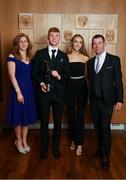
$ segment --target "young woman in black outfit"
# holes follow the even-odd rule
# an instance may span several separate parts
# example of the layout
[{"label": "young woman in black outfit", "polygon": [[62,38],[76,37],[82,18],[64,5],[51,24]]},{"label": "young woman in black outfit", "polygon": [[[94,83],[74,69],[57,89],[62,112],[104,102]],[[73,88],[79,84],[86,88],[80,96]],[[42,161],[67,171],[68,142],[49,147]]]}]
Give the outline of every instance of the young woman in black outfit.
[{"label": "young woman in black outfit", "polygon": [[85,109],[87,102],[88,92],[87,83],[85,78],[86,78],[85,70],[86,66],[86,62],[87,62],[89,58],[87,53],[86,50],[84,41],[83,36],[79,35],[81,34],[76,34],[72,37],[71,42],[71,46],[68,53],[69,63],[70,73],[70,77],[66,85],[66,104],[68,112],[68,118],[69,132],[71,141],[70,148],[71,150],[75,150],[76,155],[79,156],[82,154],[82,146],[84,142],[84,121]]}]

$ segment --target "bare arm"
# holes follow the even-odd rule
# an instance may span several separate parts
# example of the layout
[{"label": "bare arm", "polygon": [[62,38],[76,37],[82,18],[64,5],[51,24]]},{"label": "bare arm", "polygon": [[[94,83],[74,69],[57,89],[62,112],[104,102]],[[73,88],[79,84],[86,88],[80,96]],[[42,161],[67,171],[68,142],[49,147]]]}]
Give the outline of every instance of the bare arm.
[{"label": "bare arm", "polygon": [[[14,88],[17,94],[17,99],[19,103],[23,103],[24,105],[24,98],[22,94],[19,86],[15,76],[15,62],[8,61],[7,65],[9,76],[9,77]],[[10,55],[9,57],[11,57]]]}]

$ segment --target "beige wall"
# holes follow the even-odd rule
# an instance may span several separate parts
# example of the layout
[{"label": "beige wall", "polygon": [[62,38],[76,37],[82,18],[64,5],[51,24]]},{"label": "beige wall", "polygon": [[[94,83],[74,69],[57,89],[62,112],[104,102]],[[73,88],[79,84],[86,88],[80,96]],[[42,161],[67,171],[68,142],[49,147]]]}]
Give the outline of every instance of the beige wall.
[{"label": "beige wall", "polygon": [[[8,94],[10,85],[7,74],[6,63],[6,59],[8,55],[10,47],[11,42],[14,36],[19,32],[18,25],[17,21],[18,21],[17,15],[22,12],[27,13],[82,13],[89,13],[94,14],[92,13],[111,14],[118,14],[118,26],[117,49],[117,53],[121,58],[124,86],[124,92],[126,87],[125,83],[126,79],[126,50],[125,46],[126,42],[126,11],[125,9],[126,5],[126,1],[124,0],[70,0],[0,0],[0,24],[1,38],[2,66],[3,91],[3,102],[0,102],[0,120],[4,121],[6,113],[8,100]],[[126,106],[125,104],[122,110],[122,111],[118,113],[114,113],[113,120],[113,122],[116,122],[121,123],[126,122],[126,113],[125,108],[126,110]],[[87,111],[86,120],[90,119],[90,115],[89,108],[88,106]],[[64,118],[66,113],[64,111]],[[125,94],[125,98],[124,101],[126,99],[126,95]]]}]

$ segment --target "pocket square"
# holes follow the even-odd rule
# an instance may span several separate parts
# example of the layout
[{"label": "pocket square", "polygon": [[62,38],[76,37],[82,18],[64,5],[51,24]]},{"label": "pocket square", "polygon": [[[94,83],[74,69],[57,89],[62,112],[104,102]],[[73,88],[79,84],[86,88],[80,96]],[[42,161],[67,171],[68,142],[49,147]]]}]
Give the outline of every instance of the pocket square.
[{"label": "pocket square", "polygon": [[110,69],[114,68],[112,67],[114,66],[110,66],[106,68],[105,69],[105,70]]}]

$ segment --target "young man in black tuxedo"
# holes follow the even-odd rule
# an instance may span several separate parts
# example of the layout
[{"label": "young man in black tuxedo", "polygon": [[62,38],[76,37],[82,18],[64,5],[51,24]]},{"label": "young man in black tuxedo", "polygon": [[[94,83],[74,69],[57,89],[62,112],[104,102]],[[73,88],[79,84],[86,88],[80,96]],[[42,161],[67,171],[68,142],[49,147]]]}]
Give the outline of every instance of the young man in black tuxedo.
[{"label": "young man in black tuxedo", "polygon": [[121,71],[120,58],[111,54],[107,53],[105,50],[106,42],[105,44],[105,39],[102,35],[98,34],[92,38],[92,47],[97,56],[94,57],[88,61],[88,75],[90,91],[90,101],[92,114],[93,118],[94,126],[98,140],[98,147],[99,149],[95,152],[94,156],[96,157],[100,157],[101,159],[102,166],[104,170],[108,170],[110,166],[109,155],[110,155],[111,147],[111,131],[110,127],[111,119],[113,111],[113,107],[116,111],[120,111],[122,107],[123,99],[123,90],[122,75]]},{"label": "young man in black tuxedo", "polygon": [[50,107],[52,107],[53,118],[54,122],[53,136],[52,145],[52,151],[55,159],[61,158],[60,157],[60,152],[59,148],[61,129],[61,117],[63,108],[64,94],[64,89],[65,81],[69,76],[69,70],[68,59],[67,55],[60,50],[58,48],[59,43],[60,39],[60,32],[58,28],[54,27],[53,27],[49,29],[48,34],[48,47],[37,51],[33,59],[32,68],[32,73],[33,79],[36,83],[38,87],[39,99],[40,118],[41,122],[40,135],[41,133],[41,151],[40,156],[42,159],[46,159],[48,155],[49,133],[48,126],[50,111]]}]

